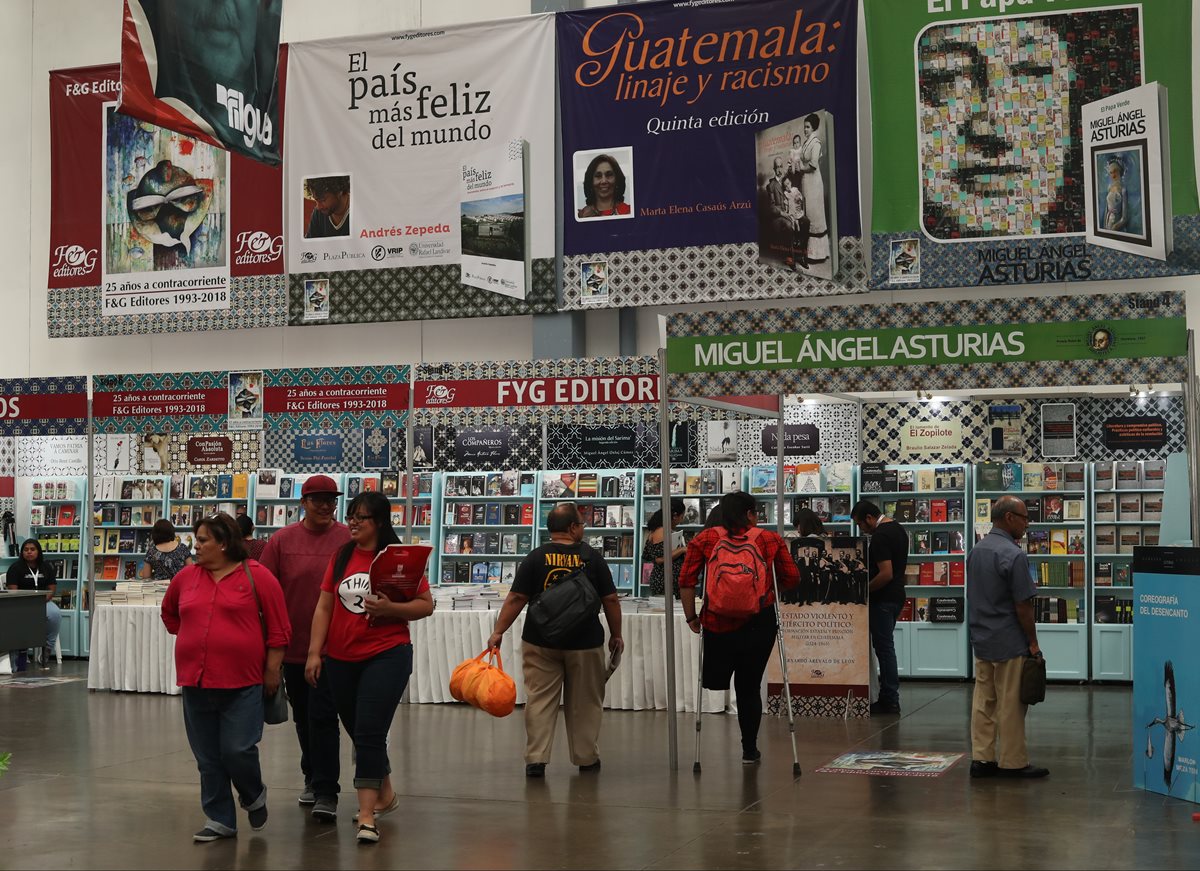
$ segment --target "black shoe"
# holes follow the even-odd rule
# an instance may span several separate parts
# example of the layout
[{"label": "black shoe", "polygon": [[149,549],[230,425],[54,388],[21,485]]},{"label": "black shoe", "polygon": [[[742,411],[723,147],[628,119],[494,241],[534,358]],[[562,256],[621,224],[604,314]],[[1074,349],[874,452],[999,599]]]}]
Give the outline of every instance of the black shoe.
[{"label": "black shoe", "polygon": [[1048,768],[1036,767],[1031,765],[1027,765],[1019,769],[997,768],[998,775],[1003,777],[1022,778],[1040,778],[1048,776],[1049,772]]},{"label": "black shoe", "polygon": [[545,776],[546,763],[528,763],[525,768],[525,773],[528,778],[541,778]]},{"label": "black shoe", "polygon": [[205,842],[210,842],[222,839],[235,838],[234,834],[222,834],[206,826],[206,827],[197,832],[193,836],[193,841],[198,843]]},{"label": "black shoe", "polygon": [[970,778],[984,778],[996,776],[999,770],[996,762],[987,762],[972,760],[970,767]]},{"label": "black shoe", "polygon": [[336,797],[320,796],[314,798],[311,814],[314,820],[324,823],[335,823],[337,816],[337,801]]},{"label": "black shoe", "polygon": [[898,702],[890,703],[878,701],[871,704],[869,710],[870,714],[874,716],[879,715],[887,715],[900,714],[901,710],[900,706]]},{"label": "black shoe", "polygon": [[742,765],[753,765],[758,764],[761,760],[761,751],[757,750],[747,751],[743,750],[742,757]]},{"label": "black shoe", "polygon": [[601,761],[598,757],[596,761],[588,765],[582,765],[578,766],[579,772],[593,772],[601,770]]},{"label": "black shoe", "polygon": [[258,831],[266,827],[268,816],[268,811],[265,803],[262,807],[248,812],[249,821],[253,830]]}]

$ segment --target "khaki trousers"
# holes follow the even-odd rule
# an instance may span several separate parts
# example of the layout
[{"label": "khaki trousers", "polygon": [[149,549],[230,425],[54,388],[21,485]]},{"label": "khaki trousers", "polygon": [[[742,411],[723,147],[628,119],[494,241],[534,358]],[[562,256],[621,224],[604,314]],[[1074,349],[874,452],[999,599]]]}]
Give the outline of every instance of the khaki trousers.
[{"label": "khaki trousers", "polygon": [[975,682],[971,723],[972,743],[972,759],[981,762],[997,762],[1000,768],[1019,769],[1029,764],[1024,723],[1027,706],[1020,702],[1020,691],[1023,657],[1019,656],[1011,659],[997,662],[975,659]]},{"label": "khaki trousers", "polygon": [[527,698],[525,709],[526,736],[525,763],[546,763],[550,761],[561,694],[571,763],[575,765],[590,765],[599,758],[598,741],[602,717],[606,664],[605,647],[580,650],[565,650],[543,647],[523,641],[522,648],[524,681]]}]

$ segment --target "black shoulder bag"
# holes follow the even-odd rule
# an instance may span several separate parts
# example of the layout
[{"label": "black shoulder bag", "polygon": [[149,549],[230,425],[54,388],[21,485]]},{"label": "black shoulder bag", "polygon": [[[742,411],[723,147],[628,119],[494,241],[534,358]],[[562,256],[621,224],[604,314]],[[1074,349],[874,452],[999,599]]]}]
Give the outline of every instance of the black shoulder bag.
[{"label": "black shoulder bag", "polygon": [[583,563],[536,596],[529,605],[527,619],[536,631],[549,646],[556,646],[564,642],[586,621],[593,618],[599,613],[601,606],[600,597],[587,573],[587,562]]}]

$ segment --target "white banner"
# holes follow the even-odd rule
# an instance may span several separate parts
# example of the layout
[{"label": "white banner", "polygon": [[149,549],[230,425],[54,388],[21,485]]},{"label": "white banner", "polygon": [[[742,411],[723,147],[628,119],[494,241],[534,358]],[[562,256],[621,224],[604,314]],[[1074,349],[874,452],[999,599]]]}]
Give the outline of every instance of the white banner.
[{"label": "white banner", "polygon": [[482,155],[525,142],[531,172],[521,215],[530,242],[520,259],[554,257],[554,19],[551,13],[440,29],[292,44],[289,50],[289,104],[286,116],[287,251],[289,272],[316,272],[463,264],[462,226],[473,217],[462,210],[463,171]]}]

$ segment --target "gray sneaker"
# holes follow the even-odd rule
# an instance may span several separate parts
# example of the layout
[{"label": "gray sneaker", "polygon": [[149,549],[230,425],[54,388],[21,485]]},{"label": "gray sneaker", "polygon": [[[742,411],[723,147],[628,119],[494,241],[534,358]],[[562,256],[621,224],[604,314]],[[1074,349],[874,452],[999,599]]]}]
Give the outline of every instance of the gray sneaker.
[{"label": "gray sneaker", "polygon": [[310,784],[306,784],[298,798],[298,803],[303,806],[310,806],[314,804],[316,800],[313,790]]},{"label": "gray sneaker", "polygon": [[324,823],[335,823],[337,815],[337,803],[335,799],[325,796],[315,798],[311,814],[314,820]]}]

